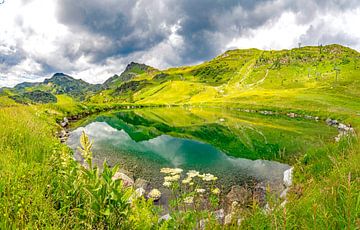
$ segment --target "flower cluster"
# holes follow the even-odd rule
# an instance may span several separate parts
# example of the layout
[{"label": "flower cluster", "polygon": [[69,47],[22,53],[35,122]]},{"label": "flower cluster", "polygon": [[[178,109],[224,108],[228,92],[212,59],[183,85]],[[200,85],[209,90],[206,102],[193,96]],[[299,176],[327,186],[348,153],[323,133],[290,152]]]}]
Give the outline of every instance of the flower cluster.
[{"label": "flower cluster", "polygon": [[[182,201],[184,205],[194,204],[193,208],[200,207],[201,203],[208,202],[208,204],[218,204],[220,189],[215,186],[215,182],[218,178],[210,173],[206,173],[202,174],[195,170],[189,170],[186,174],[184,178],[182,178],[182,174],[183,170],[179,168],[162,168],[160,172],[165,174],[163,186],[171,189],[175,198],[174,204],[178,207],[180,201]],[[181,184],[185,186],[181,188]],[[205,184],[205,187],[200,186]]]},{"label": "flower cluster", "polygon": [[161,196],[161,192],[157,189],[152,189],[148,195],[150,199],[151,198],[155,200],[159,200]]}]

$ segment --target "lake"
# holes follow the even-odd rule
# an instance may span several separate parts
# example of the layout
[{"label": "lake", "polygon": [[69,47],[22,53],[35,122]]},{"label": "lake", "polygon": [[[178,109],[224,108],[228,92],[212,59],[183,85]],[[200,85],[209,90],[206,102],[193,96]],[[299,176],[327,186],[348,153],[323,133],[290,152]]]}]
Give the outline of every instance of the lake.
[{"label": "lake", "polygon": [[[236,184],[241,185],[262,182],[281,185],[284,171],[290,168],[289,164],[310,148],[317,148],[332,140],[337,134],[336,129],[329,127],[323,122],[277,115],[264,115],[256,113],[245,113],[240,111],[211,108],[188,108],[176,107],[174,108],[152,108],[125,110],[94,115],[76,123],[76,127],[71,132],[67,143],[74,151],[79,145],[79,137],[84,130],[93,141],[93,150],[95,161],[100,165],[105,159],[110,165],[119,164],[127,170],[133,173],[135,178],[143,178],[150,181],[156,187],[161,187],[163,179],[159,172],[162,167],[177,167],[187,170],[194,169],[204,173],[211,173],[219,177],[219,184],[225,189]],[[77,153],[76,159],[81,160]]]}]

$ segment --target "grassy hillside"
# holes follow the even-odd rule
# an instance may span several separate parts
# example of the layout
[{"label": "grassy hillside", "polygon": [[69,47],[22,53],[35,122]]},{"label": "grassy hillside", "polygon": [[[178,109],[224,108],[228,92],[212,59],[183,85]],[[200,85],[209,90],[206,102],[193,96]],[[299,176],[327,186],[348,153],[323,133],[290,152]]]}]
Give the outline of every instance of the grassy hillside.
[{"label": "grassy hillside", "polygon": [[273,106],[279,108],[296,108],[314,111],[319,110],[356,114],[360,105],[360,100],[354,100],[360,96],[360,54],[352,49],[337,45],[328,45],[328,46],[296,48],[291,50],[271,51],[264,51],[255,49],[241,50],[231,50],[207,62],[196,66],[173,68],[161,71],[154,71],[138,74],[115,89],[103,91],[88,100],[97,103],[108,102],[132,102],[142,104],[210,104],[225,103],[231,106],[235,104],[252,107],[266,107]]}]

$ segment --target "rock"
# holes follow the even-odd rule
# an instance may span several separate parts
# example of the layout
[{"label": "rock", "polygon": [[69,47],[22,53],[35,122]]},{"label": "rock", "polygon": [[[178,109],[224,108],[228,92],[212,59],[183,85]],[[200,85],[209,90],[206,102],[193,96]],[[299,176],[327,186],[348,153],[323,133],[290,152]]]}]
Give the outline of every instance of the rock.
[{"label": "rock", "polygon": [[66,122],[62,122],[59,124],[63,127],[65,127],[69,124]]},{"label": "rock", "polygon": [[338,125],[338,129],[341,130],[346,130],[348,128],[345,124],[339,123]]},{"label": "rock", "polygon": [[68,133],[64,130],[62,129],[59,134],[60,139],[61,138],[69,136],[68,135]]},{"label": "rock", "polygon": [[137,196],[137,197],[141,197],[145,195],[146,192],[145,189],[141,188],[137,188],[135,191],[135,192]]},{"label": "rock", "polygon": [[254,198],[258,201],[259,205],[263,207],[266,203],[266,186],[264,184],[260,183],[258,184],[254,187],[254,189],[253,194]]},{"label": "rock", "polygon": [[63,121],[67,123],[69,123],[69,121],[67,117],[64,117]]},{"label": "rock", "polygon": [[172,218],[169,213],[168,213],[164,215],[159,218],[158,222],[167,221],[171,219],[172,219]]},{"label": "rock", "polygon": [[282,199],[286,199],[287,194],[289,190],[288,186],[286,189],[284,189],[280,195],[281,200]]},{"label": "rock", "polygon": [[295,118],[297,115],[294,113],[288,113],[287,115],[291,118]]},{"label": "rock", "polygon": [[224,221],[224,225],[228,225],[231,224],[232,220],[232,214],[230,213],[226,215]]},{"label": "rock", "polygon": [[237,203],[241,206],[245,206],[250,203],[252,199],[252,195],[250,191],[245,188],[238,185],[234,185],[236,186],[232,186],[231,190],[226,196],[226,200],[229,207],[234,202],[239,202]]},{"label": "rock", "polygon": [[137,178],[139,179],[136,179],[134,186],[136,188],[141,188],[145,190],[145,191],[149,189],[150,183],[147,181],[141,178]]},{"label": "rock", "polygon": [[332,123],[332,119],[328,118],[327,118],[325,122],[329,125],[333,124]]},{"label": "rock", "polygon": [[222,223],[225,215],[224,209],[220,209],[216,211],[214,211],[214,214],[215,218],[218,222]]},{"label": "rock", "polygon": [[292,167],[289,169],[284,171],[283,182],[286,187],[288,187],[292,185],[292,179],[293,167]]},{"label": "rock", "polygon": [[119,172],[116,172],[114,176],[113,175],[112,180],[117,180],[119,179],[123,181],[123,185],[126,187],[128,187],[133,186],[134,182],[132,178],[131,178],[125,174],[121,172],[117,171]]},{"label": "rock", "polygon": [[206,222],[208,222],[208,220],[202,219],[199,221],[199,227],[201,230],[205,229],[206,226]]}]

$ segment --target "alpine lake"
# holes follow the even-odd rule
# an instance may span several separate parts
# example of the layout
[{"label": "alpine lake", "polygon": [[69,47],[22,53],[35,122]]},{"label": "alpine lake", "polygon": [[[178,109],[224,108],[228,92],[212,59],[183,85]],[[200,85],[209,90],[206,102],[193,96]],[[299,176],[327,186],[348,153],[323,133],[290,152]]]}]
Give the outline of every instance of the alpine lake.
[{"label": "alpine lake", "polygon": [[75,152],[75,158],[81,162],[81,157],[77,150],[82,132],[86,133],[93,142],[93,150],[94,160],[100,167],[104,160],[110,165],[120,164],[121,167],[133,174],[134,178],[141,178],[149,181],[154,188],[165,189],[162,185],[164,175],[160,173],[160,169],[166,167],[200,171],[200,173],[210,173],[218,177],[217,185],[227,192],[234,185],[241,185],[259,183],[265,183],[271,185],[282,185],[284,171],[290,168],[291,162],[311,148],[318,148],[333,140],[337,133],[336,129],[326,125],[324,121],[318,121],[301,118],[292,118],[285,115],[268,115],[216,108],[172,107],[170,108],[151,108],[129,109],[102,113],[90,116],[76,122],[72,126],[67,143]]}]

